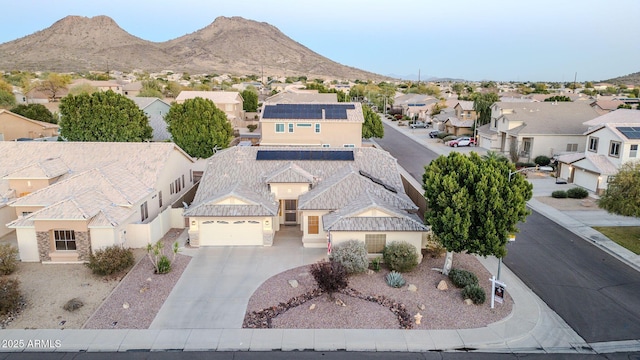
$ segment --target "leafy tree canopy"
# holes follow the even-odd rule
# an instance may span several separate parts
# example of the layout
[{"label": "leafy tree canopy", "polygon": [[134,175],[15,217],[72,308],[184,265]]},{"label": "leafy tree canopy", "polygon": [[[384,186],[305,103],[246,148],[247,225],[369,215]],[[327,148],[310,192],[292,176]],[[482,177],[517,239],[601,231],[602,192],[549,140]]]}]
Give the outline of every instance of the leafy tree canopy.
[{"label": "leafy tree canopy", "polygon": [[61,119],[59,123],[61,136],[69,141],[133,142],[151,140],[153,131],[144,112],[131,100],[110,90],[105,92],[99,91],[92,94],[83,93],[79,95],[69,95],[62,99],[60,106]]},{"label": "leafy tree canopy", "polygon": [[44,105],[40,104],[30,104],[26,105],[24,104],[20,104],[10,110],[12,112],[21,115],[30,119],[35,120],[51,123],[57,123],[57,120],[54,116]]},{"label": "leafy tree canopy", "polygon": [[379,115],[375,112],[367,105],[362,106],[364,118],[364,122],[362,126],[362,137],[366,139],[373,137],[378,138],[382,138],[384,135],[384,128],[382,122]]},{"label": "leafy tree canopy", "polygon": [[60,91],[67,89],[67,87],[71,82],[71,76],[66,74],[49,73],[44,80],[40,80],[37,86],[38,89],[48,95],[50,99],[54,100],[60,96]]},{"label": "leafy tree canopy", "polygon": [[256,112],[258,105],[258,94],[255,88],[251,86],[244,90],[241,94],[243,101],[243,110],[249,112]]},{"label": "leafy tree canopy", "polygon": [[0,89],[0,108],[8,108],[12,107],[16,104],[16,100],[15,97],[12,92],[10,92]]},{"label": "leafy tree canopy", "polygon": [[457,252],[465,251],[483,256],[495,255],[504,258],[509,235],[517,232],[516,223],[525,220],[529,212],[526,208],[526,202],[532,197],[532,186],[521,174],[514,174],[509,181],[509,173],[516,170],[513,164],[491,157],[484,159],[474,152],[467,156],[457,152],[453,152],[446,156],[440,156],[425,167],[425,172],[423,176],[425,196],[428,202],[428,210],[425,214],[425,219],[448,251]]},{"label": "leafy tree canopy", "polygon": [[13,93],[13,86],[2,79],[0,79],[0,89],[9,93]]},{"label": "leafy tree canopy", "polygon": [[611,213],[628,216],[640,217],[640,161],[625,162],[612,180],[610,177],[607,189],[601,197],[599,201],[599,206]]},{"label": "leafy tree canopy", "polygon": [[491,119],[491,107],[495,102],[499,101],[499,96],[493,92],[487,93],[477,93],[471,94],[474,102],[473,107],[478,115],[478,119],[477,121],[478,125],[483,125],[489,123]]},{"label": "leafy tree canopy", "polygon": [[567,96],[560,95],[556,95],[545,99],[544,101],[547,102],[571,102],[572,100]]},{"label": "leafy tree canopy", "polygon": [[76,95],[83,94],[81,93],[91,94],[99,90],[95,87],[87,83],[82,83],[77,85],[70,88],[69,90],[69,94]]},{"label": "leafy tree canopy", "polygon": [[215,149],[223,149],[228,147],[230,142],[233,137],[233,129],[224,112],[216,107],[214,103],[210,100],[198,97],[186,100],[183,104],[174,104],[164,118],[168,125],[167,129],[171,134],[174,142],[192,157],[201,158],[207,158],[213,155]]}]

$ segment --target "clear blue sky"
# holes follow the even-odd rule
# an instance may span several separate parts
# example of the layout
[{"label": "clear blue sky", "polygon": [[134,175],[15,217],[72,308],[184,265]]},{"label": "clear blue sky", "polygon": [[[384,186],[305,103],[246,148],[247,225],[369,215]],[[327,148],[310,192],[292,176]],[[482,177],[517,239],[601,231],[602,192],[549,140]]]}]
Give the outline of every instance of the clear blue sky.
[{"label": "clear blue sky", "polygon": [[270,24],[280,29],[284,34],[322,55],[343,64],[385,75],[393,74],[401,76],[421,73],[422,80],[429,76],[459,78],[471,80],[556,81],[573,81],[575,72],[579,81],[601,80],[640,71],[640,0],[540,0],[532,1],[510,0],[335,0],[225,0],[171,0],[21,0],[12,3],[11,16],[4,16],[0,24],[0,43],[8,42],[46,28],[67,15],[95,16],[106,15],[112,18],[128,33],[147,40],[161,42],[196,31],[210,24],[218,16],[238,16]]}]

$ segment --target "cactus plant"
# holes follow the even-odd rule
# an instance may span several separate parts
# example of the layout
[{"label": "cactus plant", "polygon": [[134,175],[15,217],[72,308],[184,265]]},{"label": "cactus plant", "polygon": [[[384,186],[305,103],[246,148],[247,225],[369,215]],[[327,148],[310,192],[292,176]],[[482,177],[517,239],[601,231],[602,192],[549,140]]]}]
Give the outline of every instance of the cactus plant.
[{"label": "cactus plant", "polygon": [[401,273],[394,271],[392,271],[386,275],[386,280],[388,285],[395,288],[399,288],[403,286],[406,283]]}]

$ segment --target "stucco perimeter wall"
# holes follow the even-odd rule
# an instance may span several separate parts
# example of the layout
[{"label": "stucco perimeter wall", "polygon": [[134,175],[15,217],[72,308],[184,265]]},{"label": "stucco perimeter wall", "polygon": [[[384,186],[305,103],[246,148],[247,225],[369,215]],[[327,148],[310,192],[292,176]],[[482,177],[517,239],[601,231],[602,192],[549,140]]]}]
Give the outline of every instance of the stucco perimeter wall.
[{"label": "stucco perimeter wall", "polygon": [[16,236],[18,240],[18,245],[20,260],[24,262],[40,262],[40,257],[38,247],[38,243],[36,237],[36,233],[33,228],[16,228]]},{"label": "stucco perimeter wall", "polygon": [[387,245],[394,241],[403,241],[407,242],[415,247],[418,254],[418,262],[422,261],[421,249],[422,241],[422,232],[354,232],[332,231],[331,234],[332,246],[335,246],[343,242],[350,240],[358,240],[364,242],[366,234],[379,234],[383,233],[386,234],[386,243]]},{"label": "stucco perimeter wall", "polygon": [[7,228],[6,224],[16,219],[17,217],[15,211],[12,207],[5,205],[0,205],[0,237],[1,237],[13,231],[13,229]]},{"label": "stucco perimeter wall", "polygon": [[179,228],[184,228],[184,219],[182,215],[183,209],[177,208],[175,209],[170,207],[165,210],[151,222],[144,224],[128,224],[126,227],[126,235],[125,246],[132,248],[145,248],[150,243],[155,243],[165,235],[172,227]]}]

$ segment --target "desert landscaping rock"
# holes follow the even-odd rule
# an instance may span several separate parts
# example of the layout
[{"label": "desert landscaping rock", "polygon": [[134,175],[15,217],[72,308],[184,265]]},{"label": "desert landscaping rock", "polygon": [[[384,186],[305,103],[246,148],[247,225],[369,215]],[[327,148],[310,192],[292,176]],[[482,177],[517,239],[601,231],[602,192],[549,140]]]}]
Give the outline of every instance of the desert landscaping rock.
[{"label": "desert landscaping rock", "polygon": [[445,280],[440,280],[437,286],[437,289],[443,291],[448,290],[448,286]]},{"label": "desert landscaping rock", "polygon": [[289,285],[293,288],[297,288],[299,285],[298,281],[294,279],[295,280],[290,280],[288,281]]},{"label": "desert landscaping rock", "polygon": [[408,290],[412,292],[416,292],[417,290],[417,286],[413,284],[409,284],[408,289]]}]

